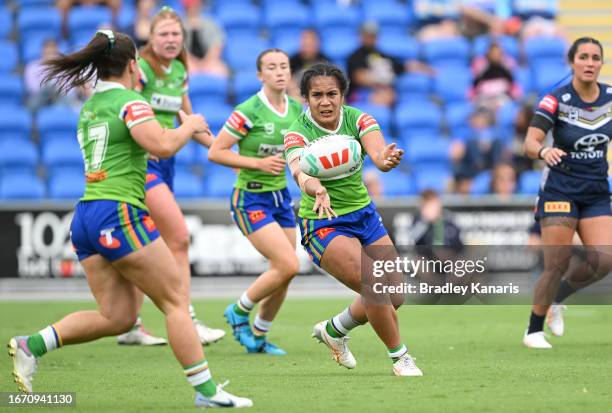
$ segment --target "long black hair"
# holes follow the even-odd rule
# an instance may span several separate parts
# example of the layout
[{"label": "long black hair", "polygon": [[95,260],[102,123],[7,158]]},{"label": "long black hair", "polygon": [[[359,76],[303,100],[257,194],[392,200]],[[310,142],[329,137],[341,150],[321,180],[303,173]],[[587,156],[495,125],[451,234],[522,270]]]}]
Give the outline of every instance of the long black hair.
[{"label": "long black hair", "polygon": [[66,93],[72,88],[85,85],[96,78],[104,80],[110,77],[118,77],[122,75],[126,67],[131,60],[136,58],[136,47],[131,38],[125,34],[108,30],[97,32],[85,47],[69,55],[62,55],[43,61],[44,70],[42,84],[53,83],[62,93]]},{"label": "long black hair", "polygon": [[317,77],[334,77],[338,84],[341,93],[344,97],[348,91],[349,81],[347,77],[341,69],[334,65],[329,63],[317,63],[309,68],[304,72],[300,82],[300,93],[304,98],[308,97],[311,85],[312,78]]}]

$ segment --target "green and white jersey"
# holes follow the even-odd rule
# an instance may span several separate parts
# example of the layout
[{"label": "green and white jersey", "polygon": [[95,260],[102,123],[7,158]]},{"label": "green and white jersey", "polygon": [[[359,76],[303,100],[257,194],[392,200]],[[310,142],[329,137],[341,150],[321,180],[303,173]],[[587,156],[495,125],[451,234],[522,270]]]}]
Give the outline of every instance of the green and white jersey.
[{"label": "green and white jersey", "polygon": [[[380,130],[380,126],[373,117],[353,107],[344,105],[341,109],[339,124],[336,130],[329,130],[322,127],[313,119],[309,110],[303,113],[291,126],[285,136],[284,144],[287,162],[290,163],[301,155],[305,146],[310,142],[327,135],[347,135],[353,137],[362,145],[362,137],[371,131]],[[371,201],[362,179],[362,166],[359,170],[350,176],[334,180],[322,181],[330,196],[331,206],[338,215],[347,214],[367,206]],[[315,199],[303,192],[298,215],[302,218],[311,219],[318,219],[318,214],[312,211]],[[366,154],[362,147],[362,161]]]},{"label": "green and white jersey", "polygon": [[150,105],[137,92],[127,89],[119,83],[98,81],[93,96],[86,101],[81,110],[78,125],[77,135],[85,164],[86,185],[84,195],[80,200],[113,200],[128,203],[145,210],[145,178],[147,167],[147,152],[131,137],[130,129],[137,124],[155,119],[154,113]]},{"label": "green and white jersey", "polygon": [[[261,91],[236,107],[234,111],[224,125],[224,129],[238,140],[239,154],[244,156],[261,158],[284,152],[283,138],[286,131],[302,112],[302,107],[300,103],[285,94],[285,113],[277,112],[266,97],[265,92]],[[286,187],[286,178],[284,173],[274,175],[257,170],[241,169],[233,187],[252,192],[263,192],[276,191]]]},{"label": "green and white jersey", "polygon": [[178,59],[173,59],[169,67],[165,69],[167,75],[163,78],[159,78],[145,59],[139,57],[138,62],[140,70],[141,95],[150,103],[154,110],[157,118],[161,125],[167,128],[174,128],[176,115],[182,106],[182,96],[188,92],[187,79],[187,73],[184,65]]}]

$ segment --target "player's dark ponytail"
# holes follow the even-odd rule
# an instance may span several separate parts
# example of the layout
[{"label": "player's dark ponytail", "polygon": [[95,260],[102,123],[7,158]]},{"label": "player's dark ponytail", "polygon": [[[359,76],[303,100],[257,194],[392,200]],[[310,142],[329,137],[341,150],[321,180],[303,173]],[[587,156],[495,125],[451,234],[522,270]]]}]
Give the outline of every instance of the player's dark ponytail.
[{"label": "player's dark ponytail", "polygon": [[591,43],[597,45],[600,49],[602,59],[603,61],[604,53],[603,48],[601,44],[597,39],[590,37],[582,37],[575,40],[569,49],[567,55],[568,63],[571,64],[573,63],[577,50],[580,45],[585,44]]},{"label": "player's dark ponytail", "polygon": [[349,82],[343,71],[335,65],[328,63],[318,63],[306,70],[303,75],[300,82],[300,94],[305,98],[307,98],[309,94],[312,78],[319,77],[334,77],[338,84],[340,91],[343,96],[348,92]]},{"label": "player's dark ponytail", "polygon": [[103,30],[97,32],[86,46],[80,50],[68,55],[62,55],[43,61],[44,70],[42,84],[53,83],[62,93],[66,93],[72,88],[84,85],[97,78],[104,80],[110,77],[118,77],[122,75],[130,60],[135,59],[136,55],[136,48],[131,38],[125,34],[108,30]]}]

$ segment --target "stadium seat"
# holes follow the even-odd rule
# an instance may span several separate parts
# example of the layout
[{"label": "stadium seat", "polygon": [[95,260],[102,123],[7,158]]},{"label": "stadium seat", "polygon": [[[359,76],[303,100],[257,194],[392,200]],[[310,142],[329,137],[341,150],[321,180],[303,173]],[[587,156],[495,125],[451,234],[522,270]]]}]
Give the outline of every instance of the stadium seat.
[{"label": "stadium seat", "polygon": [[482,35],[475,38],[473,44],[473,52],[474,56],[484,56],[488,50],[492,42],[495,42],[500,45],[506,55],[511,56],[513,59],[518,60],[520,56],[520,48],[517,38],[510,36],[504,36],[494,37],[487,35]]},{"label": "stadium seat", "polygon": [[110,27],[112,24],[112,17],[110,9],[107,7],[93,6],[76,6],[71,8],[68,14],[68,22],[69,38],[73,44],[89,40],[95,33],[98,28],[103,27]]},{"label": "stadium seat", "polygon": [[20,0],[19,3],[21,9],[24,9],[32,7],[50,7],[54,6],[55,2],[55,0]]},{"label": "stadium seat", "polygon": [[443,193],[447,190],[451,178],[451,174],[449,170],[445,168],[420,168],[414,171],[415,177],[415,185],[418,194],[426,190],[433,190],[439,193]]},{"label": "stadium seat", "polygon": [[79,114],[73,109],[66,106],[56,105],[42,108],[38,113],[36,119],[37,128],[39,132],[40,140],[44,142],[53,140],[57,138],[66,138],[76,141],[76,133]]},{"label": "stadium seat", "polygon": [[392,114],[390,109],[386,107],[367,103],[360,104],[356,104],[357,108],[375,118],[379,124],[382,130],[383,134],[387,134],[391,133],[391,120]]},{"label": "stadium seat", "polygon": [[301,192],[295,181],[291,175],[291,173],[287,167],[285,170],[287,185],[287,187],[289,191],[291,196],[293,200],[300,199],[301,197]]},{"label": "stadium seat", "polygon": [[234,183],[236,179],[236,173],[230,168],[215,165],[210,169],[205,182],[205,196],[215,198],[221,198],[228,199],[232,192]]},{"label": "stadium seat", "polygon": [[14,174],[4,174],[0,180],[0,199],[5,200],[25,200],[34,199],[38,200],[45,198],[45,187],[43,181],[34,174],[22,174],[24,173]]},{"label": "stadium seat", "polygon": [[264,14],[264,21],[267,28],[272,34],[273,37],[278,37],[280,32],[285,31],[288,29],[299,32],[305,28],[306,28],[310,20],[309,10],[307,8],[296,2],[279,2],[273,7],[266,8]]},{"label": "stadium seat", "polygon": [[608,177],[609,189],[612,194],[612,176],[609,176],[610,177]]},{"label": "stadium seat", "polygon": [[537,194],[539,190],[541,182],[542,175],[542,171],[525,171],[520,175],[518,185],[518,191],[520,194],[533,195]]},{"label": "stadium seat", "polygon": [[388,173],[379,173],[383,188],[383,193],[385,197],[407,196],[416,194],[416,189],[411,175],[398,169]]},{"label": "stadium seat", "polygon": [[334,35],[324,34],[321,40],[321,46],[322,52],[330,58],[333,62],[340,61],[345,62],[351,53],[359,47],[358,39],[356,37],[342,34],[338,35]]},{"label": "stadium seat", "polygon": [[464,66],[453,66],[446,66],[438,67],[438,73],[434,80],[434,90],[436,95],[446,103],[457,102],[465,102],[468,97],[468,93],[472,84],[472,75],[468,68]]},{"label": "stadium seat", "polygon": [[398,92],[400,102],[407,101],[428,100],[433,88],[433,77],[420,73],[406,73],[397,78],[396,85],[396,89]]},{"label": "stadium seat", "polygon": [[553,62],[561,63],[565,63],[565,56],[568,46],[565,40],[559,37],[549,36],[543,36],[539,37],[532,37],[524,46],[524,52],[530,67],[538,66],[544,63],[549,63]]},{"label": "stadium seat", "polygon": [[194,104],[194,111],[203,114],[206,118],[210,128],[213,134],[217,135],[220,130],[229,117],[232,113],[233,109],[230,105],[224,104],[206,104],[198,102]]},{"label": "stadium seat", "polygon": [[134,21],[136,17],[136,10],[134,5],[128,5],[124,0],[121,9],[117,17],[117,26],[123,31],[132,26]]},{"label": "stadium seat", "polygon": [[32,117],[29,111],[24,106],[8,105],[2,105],[0,108],[0,140],[8,136],[16,138],[20,138],[26,140],[30,139],[32,122]]},{"label": "stadium seat", "polygon": [[533,89],[537,95],[542,96],[561,86],[571,82],[571,70],[565,63],[561,62],[556,64],[551,63],[539,65],[532,65],[532,77]]},{"label": "stadium seat", "polygon": [[528,94],[534,91],[534,88],[532,84],[531,77],[531,70],[527,67],[517,67],[513,72],[513,76],[515,81],[520,87],[524,94]]},{"label": "stadium seat", "polygon": [[176,197],[180,199],[191,198],[198,198],[204,196],[204,191],[203,182],[201,178],[191,173],[181,172],[177,172],[174,179],[174,193]]},{"label": "stadium seat", "polygon": [[405,149],[406,151],[407,159],[413,168],[417,168],[433,166],[450,166],[449,160],[450,141],[435,135],[427,136],[428,135],[423,135],[414,138],[409,141]]},{"label": "stadium seat", "polygon": [[64,171],[60,171],[50,174],[48,180],[48,196],[50,199],[65,200],[76,200],[83,196],[85,184],[84,174],[82,168],[76,168],[73,173]]},{"label": "stadium seat", "polygon": [[5,39],[9,37],[13,29],[12,18],[11,12],[5,7],[0,4],[0,39]]},{"label": "stadium seat", "polygon": [[525,21],[532,17],[537,16],[548,19],[552,19],[557,16],[559,9],[559,0],[541,0],[537,1],[531,0],[514,0],[512,3],[513,13]]},{"label": "stadium seat", "polygon": [[192,100],[205,100],[211,102],[225,103],[227,99],[228,89],[228,82],[227,78],[218,76],[198,74],[190,77],[189,80],[189,95]]},{"label": "stadium seat", "polygon": [[41,150],[42,156],[42,162],[49,171],[53,172],[57,168],[71,167],[75,168],[82,167],[83,163],[83,157],[77,140],[65,138],[63,139],[59,138],[43,143]]},{"label": "stadium seat", "polygon": [[448,128],[451,139],[457,139],[464,140],[468,138],[470,133],[469,118],[474,109],[471,103],[458,102],[453,104],[447,105],[445,113],[446,124]]},{"label": "stadium seat", "polygon": [[360,21],[360,17],[359,10],[355,7],[346,7],[336,3],[326,3],[314,2],[313,7],[313,16],[314,24],[321,33],[329,28],[346,30],[353,33],[357,33]]},{"label": "stadium seat", "polygon": [[0,175],[11,173],[21,172],[34,174],[35,173],[39,158],[36,146],[31,141],[22,139],[8,139],[0,140]]},{"label": "stadium seat", "polygon": [[257,77],[254,70],[246,70],[242,71],[239,71],[234,74],[232,89],[236,104],[237,103],[241,103],[260,90],[262,86],[261,81]]},{"label": "stadium seat", "polygon": [[37,7],[33,8],[26,8],[20,11],[17,17],[17,29],[19,33],[20,42],[23,46],[30,38],[35,37],[44,39],[49,38],[58,39],[61,34],[61,16],[58,10],[53,7]]},{"label": "stadium seat", "polygon": [[194,165],[195,161],[196,152],[196,148],[199,144],[194,141],[190,141],[184,146],[183,146],[175,156],[175,164],[177,168],[182,168],[188,170]]},{"label": "stadium seat", "polygon": [[299,52],[300,42],[301,30],[297,32],[274,32],[272,40],[272,46],[280,49],[286,52],[290,56],[291,56]]},{"label": "stadium seat", "polygon": [[[260,9],[251,4],[244,2],[236,5],[232,2],[220,2],[219,6],[216,13],[216,20],[223,26],[228,37],[228,39],[237,36],[248,37],[257,36],[261,24]],[[234,45],[228,41],[226,47],[227,48]]]},{"label": "stadium seat", "polygon": [[405,3],[393,0],[373,0],[363,2],[363,15],[365,20],[377,21],[381,33],[395,33],[397,34],[406,33],[412,19],[409,6]]},{"label": "stadium seat", "polygon": [[269,47],[269,43],[261,38],[253,37],[234,36],[228,37],[228,41],[224,50],[225,60],[232,70],[236,71],[241,70],[250,70],[255,71],[256,67],[256,59],[261,52]]},{"label": "stadium seat", "polygon": [[406,143],[411,139],[418,136],[423,135],[431,136],[439,133],[442,118],[442,114],[438,106],[430,102],[425,101],[421,102],[414,102],[403,104],[397,106],[394,117],[395,121],[395,126],[400,138]]},{"label": "stadium seat", "polygon": [[422,47],[423,55],[427,63],[435,67],[442,66],[461,66],[465,68],[469,67],[470,51],[470,46],[468,41],[462,37],[451,37],[449,38],[432,40],[424,43]]},{"label": "stadium seat", "polygon": [[9,74],[0,75],[0,105],[21,105],[23,99],[24,93],[24,89],[23,82],[21,76]]},{"label": "stadium seat", "polygon": [[470,195],[484,195],[490,193],[490,190],[492,174],[490,170],[481,172],[475,176],[471,184]]},{"label": "stadium seat", "polygon": [[513,102],[509,102],[499,108],[496,113],[496,126],[497,136],[509,142],[514,136],[514,126],[516,117],[520,108],[517,104]]},{"label": "stadium seat", "polygon": [[379,37],[378,42],[378,46],[382,52],[397,59],[404,61],[417,59],[419,52],[419,46],[417,41],[406,34],[388,33],[382,33]]}]

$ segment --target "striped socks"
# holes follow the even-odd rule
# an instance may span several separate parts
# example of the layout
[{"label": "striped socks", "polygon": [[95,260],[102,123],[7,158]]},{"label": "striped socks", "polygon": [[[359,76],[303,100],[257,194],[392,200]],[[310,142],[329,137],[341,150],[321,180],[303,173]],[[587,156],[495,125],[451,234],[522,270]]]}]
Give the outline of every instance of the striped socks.
[{"label": "striped socks", "polygon": [[216,385],[212,379],[211,373],[208,367],[208,363],[205,358],[203,361],[184,367],[184,372],[188,381],[194,388],[198,392],[207,397],[211,397],[215,395],[217,391],[216,389]]},{"label": "striped socks", "polygon": [[62,339],[54,325],[51,325],[28,337],[27,342],[27,346],[34,356],[40,357],[49,351],[53,350],[62,346]]},{"label": "striped socks", "polygon": [[266,335],[271,327],[273,323],[272,321],[269,321],[262,319],[258,314],[255,318],[253,325],[253,333],[255,336],[262,337]]},{"label": "striped socks", "polygon": [[388,354],[394,363],[397,361],[408,352],[407,348],[404,344],[400,344],[400,345],[394,348],[389,348],[388,350]]},{"label": "striped socks", "polygon": [[246,291],[245,291],[234,306],[233,309],[236,314],[243,316],[248,316],[253,309],[255,305],[249,298]]},{"label": "striped socks", "polygon": [[329,335],[335,338],[345,337],[351,330],[363,324],[355,320],[352,316],[350,312],[350,305],[340,313],[329,320],[326,325],[326,330]]}]

